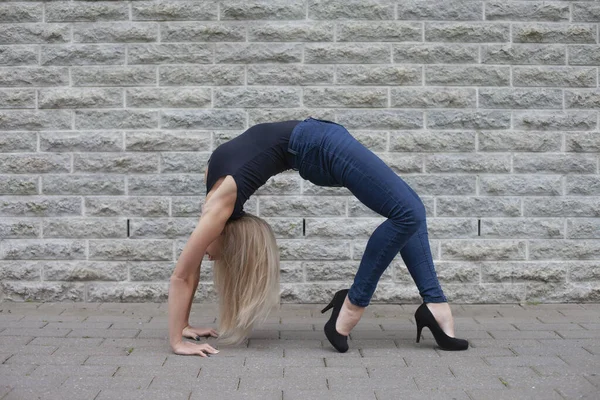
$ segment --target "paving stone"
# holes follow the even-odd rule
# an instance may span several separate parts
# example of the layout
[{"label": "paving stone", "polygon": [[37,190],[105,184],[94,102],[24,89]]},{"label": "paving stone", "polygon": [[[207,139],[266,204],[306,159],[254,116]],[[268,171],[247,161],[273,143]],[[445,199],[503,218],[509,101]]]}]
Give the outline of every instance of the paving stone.
[{"label": "paving stone", "polygon": [[7,364],[26,364],[49,365],[81,365],[86,360],[87,356],[83,355],[76,355],[78,356],[70,355],[63,356],[61,355],[53,355],[43,356],[26,354],[22,355],[18,354],[13,356],[4,362]]},{"label": "paving stone", "polygon": [[33,345],[54,346],[62,346],[79,347],[84,346],[87,348],[98,346],[106,339],[102,338],[69,338],[63,337],[59,338],[53,337],[36,337],[27,344]]},{"label": "paving stone", "polygon": [[565,361],[557,356],[524,356],[502,357],[498,357],[490,356],[485,358],[490,365],[517,366],[527,366],[550,365],[566,365]]},{"label": "paving stone", "polygon": [[[214,398],[220,398],[230,400],[282,400],[282,390],[277,389],[269,390],[243,391],[244,390],[228,391],[217,391],[212,389],[200,388],[196,388],[192,393],[190,400],[202,400]],[[306,395],[306,391],[303,391]]]},{"label": "paving stone", "polygon": [[38,386],[14,389],[2,400],[21,400],[25,399],[32,400],[36,399],[43,400],[53,400],[76,399],[95,399],[100,390],[98,389],[88,389],[78,390],[58,388],[51,388],[53,387],[46,388]]},{"label": "paving stone", "polygon": [[118,330],[106,329],[74,329],[66,336],[70,338],[75,337],[90,338],[94,337],[111,338],[133,338],[137,336],[140,330],[136,329],[122,329]]},{"label": "paving stone", "polygon": [[268,378],[254,379],[243,376],[240,380],[239,385],[239,390],[250,391],[277,390],[277,389],[285,391],[288,390],[301,390],[305,391],[322,390],[328,389],[327,385],[327,381],[324,377],[316,378],[312,378],[309,383],[305,378]]},{"label": "paving stone", "polygon": [[358,378],[356,377],[343,375],[330,378],[327,379],[329,388],[334,391],[341,390],[359,390],[367,388],[373,390],[385,388],[412,388],[416,391],[418,389],[412,376],[410,375],[403,374],[399,371],[394,379],[384,378]]},{"label": "paving stone", "polygon": [[67,377],[71,375],[78,376],[92,376],[90,377],[104,376],[108,377],[114,375],[118,368],[117,366],[113,366],[79,365],[75,367],[63,365],[40,365],[30,374],[32,377],[49,376],[53,376],[58,375]]},{"label": "paving stone", "polygon": [[488,389],[471,389],[467,390],[472,400],[513,400],[517,399],[540,400],[564,400],[562,396],[556,391],[550,388],[537,388],[535,389],[497,389],[492,390]]},{"label": "paving stone", "polygon": [[152,365],[163,365],[166,358],[163,356],[140,356],[136,357],[122,356],[103,356],[95,355],[91,356],[85,360],[85,365],[116,365],[120,366],[129,365],[137,365],[141,366]]},{"label": "paving stone", "polygon": [[306,400],[307,398],[314,399],[341,400],[357,399],[366,400],[376,400],[375,391],[372,389],[368,389],[354,389],[352,390],[346,389],[311,391],[307,396],[307,391],[303,390],[283,390],[283,400]]},{"label": "paving stone", "polygon": [[49,355],[54,353],[59,347],[53,346],[47,346],[33,345],[29,344],[29,345],[0,346],[0,353],[19,354],[30,354]]},{"label": "paving stone", "polygon": [[102,389],[98,395],[94,400],[121,400],[125,399],[130,400],[161,400],[165,399],[174,400],[187,400],[191,393],[191,391],[179,390],[135,390],[113,389]]},{"label": "paving stone", "polygon": [[11,375],[30,375],[33,370],[36,369],[36,365],[29,365],[7,364],[0,364],[0,375],[5,377]]},{"label": "paving stone", "polygon": [[[238,389],[240,378],[235,376],[225,375],[217,378],[211,377],[209,381],[205,378],[190,378],[183,376],[174,379],[171,377],[157,377],[153,379],[149,389],[154,390],[174,389],[175,390],[192,390],[200,388],[209,387],[213,390],[231,391]],[[264,381],[261,378],[259,382]]]},{"label": "paving stone", "polygon": [[136,390],[145,389],[150,385],[152,378],[150,377],[145,378],[139,377],[101,377],[79,376],[70,376],[63,384],[61,388],[74,390],[87,389],[99,389],[107,388]]},{"label": "paving stone", "polygon": [[[71,329],[61,329],[57,328],[51,329],[40,328],[38,329],[28,329],[26,334],[36,337],[41,337],[45,336],[54,337],[66,337],[71,331]],[[8,328],[0,332],[0,336],[18,336],[24,333],[21,328]]]},{"label": "paving stone", "polygon": [[396,400],[400,399],[417,400],[470,400],[470,398],[465,391],[454,389],[447,390],[449,389],[440,390],[436,389],[413,390],[401,389],[376,389],[375,392],[378,400]]}]

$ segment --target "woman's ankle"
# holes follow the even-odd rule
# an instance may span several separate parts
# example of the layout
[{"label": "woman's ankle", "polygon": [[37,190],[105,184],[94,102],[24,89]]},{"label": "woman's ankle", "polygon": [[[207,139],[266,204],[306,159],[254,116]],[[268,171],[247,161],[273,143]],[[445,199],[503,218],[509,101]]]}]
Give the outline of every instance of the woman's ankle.
[{"label": "woman's ankle", "polygon": [[347,336],[354,327],[359,321],[364,313],[365,307],[356,306],[350,302],[348,297],[346,297],[343,304],[337,319],[336,324],[336,331],[340,334]]}]

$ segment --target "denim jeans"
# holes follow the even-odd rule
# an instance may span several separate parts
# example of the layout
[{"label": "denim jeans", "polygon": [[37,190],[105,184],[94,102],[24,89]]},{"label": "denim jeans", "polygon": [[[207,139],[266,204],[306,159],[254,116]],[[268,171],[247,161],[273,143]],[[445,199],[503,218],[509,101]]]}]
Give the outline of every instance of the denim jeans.
[{"label": "denim jeans", "polygon": [[369,304],[382,274],[399,252],[415,283],[424,302],[438,303],[447,301],[443,293],[436,274],[429,245],[425,209],[420,197],[375,154],[358,142],[343,126],[333,122],[308,118],[297,125],[291,135],[288,150],[293,156],[293,169],[297,170],[302,178],[320,186],[346,187],[362,203],[387,219],[377,227],[370,237],[348,295],[350,302],[355,305],[365,307]]}]

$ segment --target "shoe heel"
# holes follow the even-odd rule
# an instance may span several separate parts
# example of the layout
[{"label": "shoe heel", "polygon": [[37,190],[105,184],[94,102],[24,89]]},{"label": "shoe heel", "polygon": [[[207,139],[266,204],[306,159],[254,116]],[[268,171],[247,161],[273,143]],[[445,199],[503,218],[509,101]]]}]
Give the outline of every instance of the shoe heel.
[{"label": "shoe heel", "polygon": [[419,343],[420,341],[421,334],[423,327],[423,325],[419,324],[417,324],[417,332],[416,343]]},{"label": "shoe heel", "polygon": [[333,299],[326,307],[321,310],[321,313],[324,313],[330,309],[333,308],[334,304]]}]

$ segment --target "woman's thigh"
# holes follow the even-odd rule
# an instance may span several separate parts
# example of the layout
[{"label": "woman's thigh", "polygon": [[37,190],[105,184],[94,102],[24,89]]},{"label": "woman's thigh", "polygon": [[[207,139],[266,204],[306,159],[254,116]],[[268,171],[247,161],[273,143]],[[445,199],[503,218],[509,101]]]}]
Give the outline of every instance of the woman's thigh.
[{"label": "woman's thigh", "polygon": [[355,139],[351,134],[347,133],[336,139],[332,138],[333,143],[324,145],[331,162],[331,176],[341,185],[349,189],[357,199],[374,211],[385,217],[390,218],[415,209],[423,207],[421,200],[405,181],[400,177],[378,156]]}]

